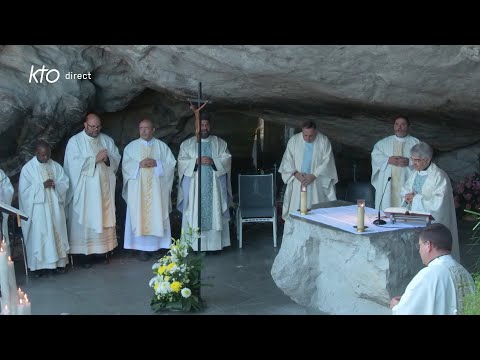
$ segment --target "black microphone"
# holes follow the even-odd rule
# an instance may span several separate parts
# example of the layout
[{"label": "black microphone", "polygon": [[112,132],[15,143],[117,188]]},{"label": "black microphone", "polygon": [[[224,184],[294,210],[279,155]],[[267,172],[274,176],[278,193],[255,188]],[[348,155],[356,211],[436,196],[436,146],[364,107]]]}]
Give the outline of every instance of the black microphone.
[{"label": "black microphone", "polygon": [[384,189],[381,200],[379,205],[378,214],[378,219],[377,219],[374,221],[373,222],[374,225],[385,225],[386,223],[386,221],[382,220],[380,217],[380,211],[383,200],[384,195],[386,190],[386,188],[388,184],[391,179],[391,176],[390,176],[387,181],[385,186]]}]

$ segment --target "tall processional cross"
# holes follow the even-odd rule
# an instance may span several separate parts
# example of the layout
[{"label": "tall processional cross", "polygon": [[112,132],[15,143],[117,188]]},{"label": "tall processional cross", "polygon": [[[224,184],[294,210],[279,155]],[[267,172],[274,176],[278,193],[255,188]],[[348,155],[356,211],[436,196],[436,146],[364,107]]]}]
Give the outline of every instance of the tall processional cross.
[{"label": "tall processional cross", "polygon": [[[198,249],[197,251],[201,252],[201,233],[202,235],[201,226],[201,208],[202,210],[201,201],[201,149],[201,119],[200,112],[206,105],[210,101],[202,99],[202,85],[200,81],[199,83],[197,99],[189,99],[190,107],[193,111],[195,116],[195,134],[198,146],[197,159],[197,167],[198,195],[198,205],[197,209],[198,213]],[[197,106],[193,105],[192,101],[196,102]]]}]

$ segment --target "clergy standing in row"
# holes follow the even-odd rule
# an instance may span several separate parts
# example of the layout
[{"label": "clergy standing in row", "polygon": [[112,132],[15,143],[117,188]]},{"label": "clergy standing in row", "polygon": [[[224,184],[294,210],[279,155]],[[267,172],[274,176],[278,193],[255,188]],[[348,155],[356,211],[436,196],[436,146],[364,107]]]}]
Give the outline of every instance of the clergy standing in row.
[{"label": "clergy standing in row", "polygon": [[[409,134],[410,123],[408,118],[402,116],[395,119],[393,127],[395,134],[387,137],[377,142],[374,146],[371,156],[372,171],[371,182],[375,189],[375,208],[379,209],[381,200],[382,210],[389,207],[400,207],[402,202],[400,195],[400,189],[413,171],[413,167],[409,159],[410,153],[410,149],[420,141]],[[387,185],[389,177],[391,177],[390,183]],[[385,188],[385,193],[382,199]]]},{"label": "clergy standing in row", "polygon": [[122,162],[123,184],[123,190],[122,195],[127,204],[124,239],[124,249],[141,250],[140,259],[144,261],[149,260],[151,252],[170,248],[171,238],[170,220],[169,215],[172,209],[171,196],[176,161],[169,147],[163,142],[153,137],[155,129],[151,120],[145,119],[140,122],[139,127],[140,138],[132,141],[124,149]]},{"label": "clergy standing in row", "polygon": [[[210,122],[206,114],[202,113],[200,124],[202,154],[201,155],[201,232],[202,236],[201,245],[201,251],[220,251],[223,247],[230,246],[229,219],[230,221],[229,207],[232,201],[231,176],[231,164],[232,158],[225,141],[210,133]],[[182,229],[198,228],[198,174],[197,170],[198,148],[198,143],[195,136],[186,140],[181,144],[178,159],[178,166],[179,182],[177,207],[182,213]],[[192,243],[194,251],[198,251],[198,244],[196,240]]]},{"label": "clergy standing in row", "polygon": [[315,123],[308,121],[302,125],[302,132],[295,135],[289,140],[279,168],[283,180],[287,187],[285,192],[283,205],[282,218],[285,220],[290,212],[294,212],[300,209],[301,187],[306,185],[307,193],[307,208],[310,209],[312,204],[328,201],[332,201],[336,200],[335,185],[338,181],[337,171],[330,141],[326,136],[318,132]]},{"label": "clergy standing in row", "polygon": [[414,213],[416,211],[430,213],[433,217],[435,223],[440,223],[446,226],[450,231],[452,235],[452,247],[451,251],[453,258],[460,263],[460,257],[458,236],[456,215],[453,196],[453,192],[450,180],[447,174],[434,163],[432,162],[433,150],[428,144],[421,142],[412,147],[410,152],[413,165],[415,170],[407,180],[401,190],[401,195],[410,211]]},{"label": "clergy standing in row", "polygon": [[28,221],[22,221],[22,230],[24,238],[27,256],[28,268],[39,275],[43,275],[45,269],[52,269],[58,272],[63,273],[68,262],[69,245],[67,233],[65,213],[65,204],[66,194],[69,187],[69,180],[60,164],[50,158],[51,152],[50,145],[41,139],[35,146],[35,156],[22,167],[19,182],[19,208],[29,217]]},{"label": "clergy standing in row", "polygon": [[[4,172],[4,171],[0,169],[0,202],[1,202],[7,205],[11,205],[12,200],[14,192],[14,189],[8,176]],[[5,238],[6,243],[9,244],[8,227],[8,214],[3,212],[3,222],[0,226],[2,226],[2,233]],[[0,237],[0,243],[2,240]]]},{"label": "clergy standing in row", "polygon": [[[84,130],[70,138],[66,147],[64,162],[64,168],[71,181],[71,186],[67,194],[68,212],[68,225],[71,253],[88,255],[95,254],[105,254],[104,262],[109,263],[108,253],[117,247],[115,199],[116,174],[121,158],[120,154],[112,138],[100,132],[102,127],[100,118],[95,114],[88,114],[84,123]],[[84,260],[83,267],[91,267],[91,257]]]}]

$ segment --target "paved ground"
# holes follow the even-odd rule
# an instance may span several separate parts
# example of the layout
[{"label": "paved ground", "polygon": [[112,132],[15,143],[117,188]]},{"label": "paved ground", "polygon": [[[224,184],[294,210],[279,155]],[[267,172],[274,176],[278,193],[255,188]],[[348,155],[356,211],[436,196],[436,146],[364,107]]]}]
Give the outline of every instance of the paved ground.
[{"label": "paved ground", "polygon": [[[119,249],[115,251],[111,263],[107,265],[98,263],[88,270],[76,265],[65,274],[52,274],[45,278],[30,278],[27,284],[21,256],[16,255],[17,284],[25,290],[32,300],[32,314],[51,314],[55,315],[65,313],[75,315],[92,314],[124,314],[147,315],[152,314],[149,304],[153,293],[147,284],[152,276],[151,267],[155,260],[140,262],[132,251]],[[206,282],[212,285],[203,288],[202,294],[207,304],[207,309],[199,314],[217,315],[242,315],[246,314],[279,315],[301,315],[322,314],[321,312],[298,305],[277,288],[270,275],[271,266],[281,244],[281,228],[279,232],[278,248],[274,249],[271,228],[268,224],[251,224],[244,227],[244,249],[238,249],[237,240],[232,238],[232,246],[223,250],[222,254],[206,256],[203,276]],[[474,265],[480,257],[480,244],[472,246],[474,242],[469,239],[473,223],[461,221],[459,227],[461,242],[462,263],[470,270],[474,270]]]}]

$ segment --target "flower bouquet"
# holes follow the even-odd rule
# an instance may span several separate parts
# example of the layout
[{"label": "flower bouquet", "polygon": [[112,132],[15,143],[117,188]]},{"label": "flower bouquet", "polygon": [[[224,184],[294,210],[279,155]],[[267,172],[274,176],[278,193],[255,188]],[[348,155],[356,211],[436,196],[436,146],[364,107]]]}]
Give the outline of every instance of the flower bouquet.
[{"label": "flower bouquet", "polygon": [[151,308],[156,312],[168,310],[178,310],[187,312],[192,311],[198,311],[204,309],[204,303],[200,296],[200,289],[201,285],[200,278],[203,258],[204,254],[202,252],[195,254],[191,246],[198,236],[198,230],[189,229],[186,231],[182,230],[181,238],[176,240],[172,237],[172,244],[167,254],[158,260],[152,267],[153,273],[156,275],[150,280],[149,285],[155,291],[151,303]]},{"label": "flower bouquet", "polygon": [[453,191],[455,207],[457,211],[457,215],[460,216],[464,215],[464,210],[475,211],[480,211],[480,173],[475,173],[468,176],[461,181],[455,183]]}]

